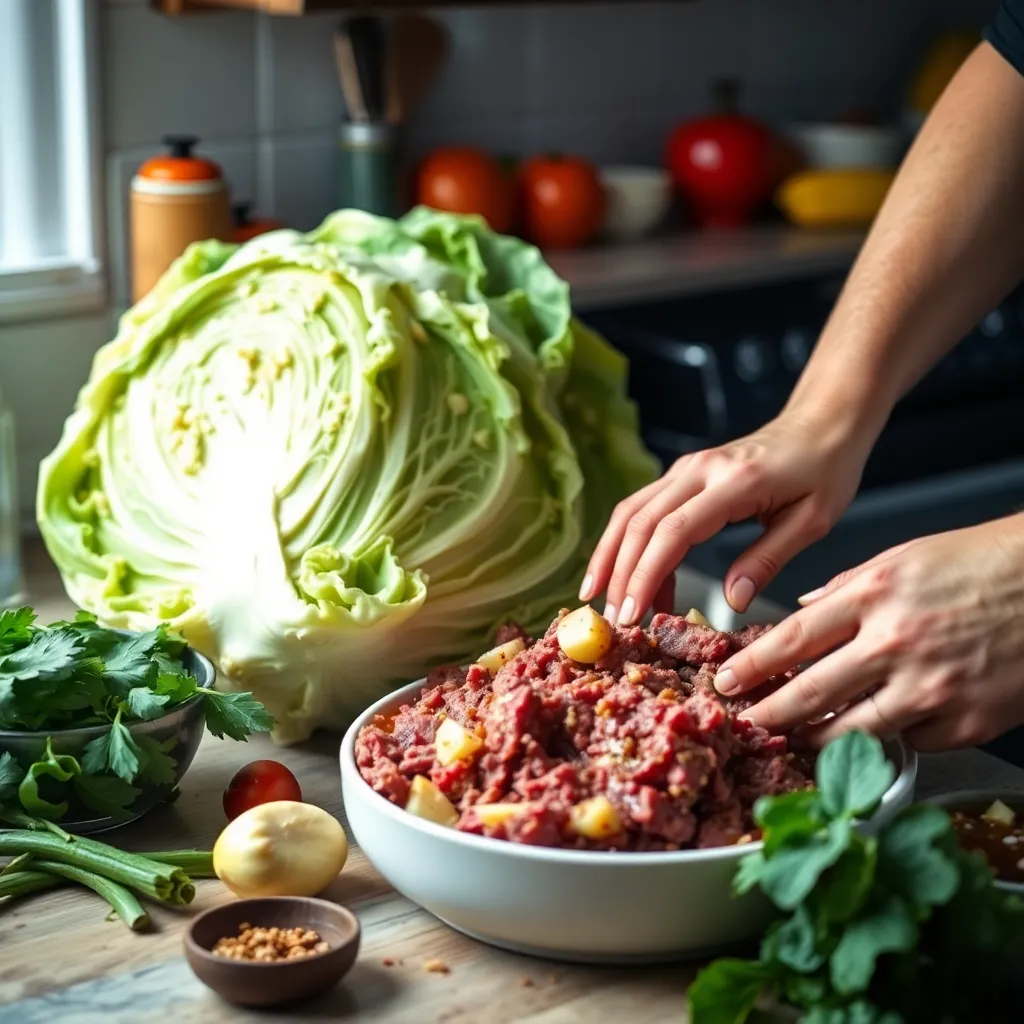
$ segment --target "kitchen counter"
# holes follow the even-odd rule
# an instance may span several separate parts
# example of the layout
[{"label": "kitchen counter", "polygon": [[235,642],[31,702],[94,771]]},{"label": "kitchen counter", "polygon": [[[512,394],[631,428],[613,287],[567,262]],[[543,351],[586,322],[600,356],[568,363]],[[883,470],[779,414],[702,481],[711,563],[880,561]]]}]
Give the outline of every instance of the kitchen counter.
[{"label": "kitchen counter", "polygon": [[[846,274],[866,236],[860,231],[810,231],[783,224],[763,224],[750,227],[717,231],[673,230],[634,242],[602,243],[571,251],[551,251],[543,254],[556,273],[569,283],[574,313],[583,314],[627,305],[830,274]],[[127,310],[127,270],[123,267],[115,274],[116,320]]]},{"label": "kitchen counter", "polygon": [[[575,967],[531,959],[495,950],[457,934],[396,893],[355,848],[347,865],[328,895],[354,909],[363,924],[363,940],[359,961],[339,987],[314,1002],[288,1009],[287,1019],[383,1020],[396,1024],[477,1024],[481,1021],[561,1024],[579,1020],[657,1024],[685,1020],[685,987],[696,969],[691,966],[620,969]],[[284,1019],[284,1014],[246,1012],[221,1002],[194,978],[181,954],[181,938],[189,914],[151,908],[155,930],[133,935],[119,921],[107,922],[104,903],[85,890],[69,889],[29,897],[0,913],[0,1024],[133,1022],[208,1022]],[[277,750],[263,737],[243,745],[206,736],[175,803],[104,837],[134,851],[210,846],[224,823],[220,794],[238,766],[259,757],[273,757],[287,764],[300,780],[305,797],[343,818],[335,737],[321,737],[297,747]],[[1024,772],[978,751],[923,757],[917,793],[926,795],[954,788],[1024,788]],[[44,622],[68,615],[72,610],[45,555],[34,545],[27,558],[27,592]],[[234,898],[215,881],[199,881],[192,913]],[[423,963],[436,956],[450,968],[450,974],[427,973]]]},{"label": "kitchen counter", "polygon": [[545,254],[553,269],[570,284],[574,312],[583,314],[620,305],[659,300],[729,288],[763,284],[846,271],[851,266],[865,235],[858,231],[807,231],[784,225],[761,225],[744,229],[666,234],[635,242],[601,245],[570,252],[553,252]]}]

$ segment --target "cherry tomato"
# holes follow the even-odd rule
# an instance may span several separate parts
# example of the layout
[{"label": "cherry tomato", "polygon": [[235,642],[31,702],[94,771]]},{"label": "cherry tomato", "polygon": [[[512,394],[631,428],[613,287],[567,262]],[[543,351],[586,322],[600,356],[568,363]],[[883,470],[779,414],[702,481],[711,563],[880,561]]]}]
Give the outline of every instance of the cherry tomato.
[{"label": "cherry tomato", "polygon": [[223,805],[227,819],[233,820],[252,807],[269,802],[285,800],[298,802],[303,799],[298,781],[288,768],[274,760],[262,759],[243,766],[233,777],[224,792]]},{"label": "cherry tomato", "polygon": [[478,214],[484,218],[492,230],[506,234],[512,227],[513,195],[512,182],[498,160],[482,152],[466,147],[452,147],[437,150],[429,155],[420,167],[417,177],[416,190],[418,202],[433,209],[462,214]]},{"label": "cherry tomato", "polygon": [[521,170],[519,183],[521,208],[526,238],[542,248],[573,248],[581,246],[592,240],[603,226],[606,200],[605,191],[596,169],[586,161],[575,157],[545,157],[530,159]]}]

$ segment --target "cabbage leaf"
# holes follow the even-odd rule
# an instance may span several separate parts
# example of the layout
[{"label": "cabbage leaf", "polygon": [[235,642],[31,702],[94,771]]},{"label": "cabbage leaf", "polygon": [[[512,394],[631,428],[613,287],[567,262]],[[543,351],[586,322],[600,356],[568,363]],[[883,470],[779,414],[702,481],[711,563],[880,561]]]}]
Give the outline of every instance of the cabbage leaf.
[{"label": "cabbage leaf", "polygon": [[294,743],[318,727],[339,727],[388,690],[445,661],[469,659],[510,618],[538,630],[574,596],[589,553],[616,502],[654,477],[658,467],[639,440],[636,412],[625,391],[626,360],[572,316],[568,287],[528,244],[490,232],[481,220],[416,209],[398,221],[340,210],[309,234],[280,230],[236,246],[210,241],[191,246],[143,301],[121,317],[116,337],[99,351],[57,447],[42,463],[37,500],[38,525],[71,597],[109,626],[145,630],[164,620],[220,666],[222,689],[251,690],[276,718],[275,740]]}]

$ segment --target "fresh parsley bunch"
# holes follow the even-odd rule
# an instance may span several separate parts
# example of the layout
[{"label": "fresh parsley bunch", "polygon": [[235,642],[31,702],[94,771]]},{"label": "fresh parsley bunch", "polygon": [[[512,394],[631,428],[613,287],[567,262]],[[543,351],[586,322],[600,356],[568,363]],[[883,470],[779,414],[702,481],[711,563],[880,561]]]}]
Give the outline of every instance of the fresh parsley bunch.
[{"label": "fresh parsley bunch", "polygon": [[855,821],[869,817],[892,782],[894,771],[877,739],[855,731],[836,739],[818,757],[815,788],[758,800],[753,814],[763,833],[763,848],[743,859],[733,884],[738,895],[759,887],[784,914],[762,939],[759,960],[719,959],[701,972],[689,990],[690,1024],[743,1024],[764,992],[801,1011],[802,1024],[987,1024],[1020,1019],[1020,1002],[1009,997],[1007,989],[1024,948],[1024,903],[993,886],[993,876],[983,856],[966,853],[958,844],[949,816],[941,808],[920,804],[905,809],[873,837],[855,830]]},{"label": "fresh parsley bunch", "polygon": [[181,660],[185,642],[162,625],[147,633],[129,635],[99,626],[93,616],[80,612],[74,620],[40,627],[30,607],[0,612],[0,730],[51,732],[83,727],[109,725],[109,729],[86,745],[81,758],[53,752],[52,736],[47,739],[44,757],[30,765],[23,765],[0,744],[0,811],[58,820],[67,814],[69,789],[87,808],[122,819],[141,792],[135,783],[141,781],[154,786],[171,786],[175,779],[174,736],[163,742],[129,729],[130,723],[157,719],[198,693],[204,701],[207,729],[216,736],[245,740],[250,733],[269,731],[274,720],[250,693],[227,693],[200,688]]}]

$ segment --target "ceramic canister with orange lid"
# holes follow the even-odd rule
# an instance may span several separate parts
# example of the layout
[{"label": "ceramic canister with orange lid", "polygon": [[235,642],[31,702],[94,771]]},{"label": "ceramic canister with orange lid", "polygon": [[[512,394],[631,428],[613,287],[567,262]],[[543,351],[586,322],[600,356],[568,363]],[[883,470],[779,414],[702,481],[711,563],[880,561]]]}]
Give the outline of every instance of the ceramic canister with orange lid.
[{"label": "ceramic canister with orange lid", "polygon": [[135,303],[148,294],[160,277],[190,243],[212,238],[227,241],[232,239],[233,227],[227,186],[217,163],[192,154],[197,139],[186,136],[166,136],[163,141],[169,152],[144,162],[133,179],[131,187],[131,224],[132,298]]}]

